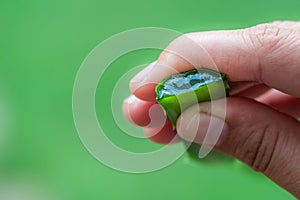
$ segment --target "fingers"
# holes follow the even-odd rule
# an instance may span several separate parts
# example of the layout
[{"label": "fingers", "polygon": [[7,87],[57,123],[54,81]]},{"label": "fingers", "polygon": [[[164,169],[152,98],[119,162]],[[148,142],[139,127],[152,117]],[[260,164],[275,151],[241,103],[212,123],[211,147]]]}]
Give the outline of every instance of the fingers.
[{"label": "fingers", "polygon": [[247,83],[233,82],[230,86],[230,96],[237,96],[250,98],[252,99],[262,95],[263,94],[267,92],[270,88],[263,84],[253,84],[251,85],[249,84],[254,82]]},{"label": "fingers", "polygon": [[222,72],[228,74],[231,81],[252,81],[265,84],[269,87],[277,89],[294,96],[300,97],[300,82],[290,80],[297,80],[300,74],[300,69],[299,67],[300,59],[299,55],[300,51],[300,31],[298,22],[275,22],[275,23],[259,25],[251,28],[241,30],[229,31],[218,31],[194,33],[187,34],[180,37],[173,41],[161,55],[156,63],[149,68],[145,69],[146,73],[138,74],[131,82],[138,82],[142,79],[142,83],[138,84],[134,84],[131,88],[132,92],[139,98],[147,100],[154,100],[155,96],[154,90],[156,83],[171,74],[192,69],[193,66],[200,67],[218,68]]},{"label": "fingers", "polygon": [[[211,104],[207,102],[192,106],[185,111],[179,118],[177,124],[177,133],[184,139],[202,144],[206,136],[208,139],[204,145],[215,145],[208,142],[212,141],[221,134],[215,148],[217,150],[237,158],[251,166],[254,169],[261,172],[299,198],[300,196],[299,190],[300,186],[300,170],[299,166],[300,154],[300,137],[299,133],[300,127],[300,123],[295,119],[270,108],[265,105],[249,99],[236,97],[230,97],[227,101],[225,125],[222,125],[224,118],[220,117],[225,108],[219,107],[214,108],[214,113],[211,113]],[[214,125],[212,131],[206,133],[208,124],[213,121]],[[220,126],[221,133],[214,132],[218,126]],[[198,119],[193,121],[192,119]]]},{"label": "fingers", "polygon": [[148,112],[150,108],[154,103],[153,102],[141,101],[133,95],[131,95],[126,99],[124,100],[123,107],[123,112],[125,116],[130,122],[135,124],[139,126],[145,126],[149,124],[151,120],[148,114]]},{"label": "fingers", "polygon": [[152,141],[156,143],[163,144],[168,144],[177,143],[181,140],[176,131],[172,126],[171,122],[168,119],[162,126],[156,127],[148,127],[144,128],[145,133],[148,138]]},{"label": "fingers", "polygon": [[128,97],[128,98],[124,100],[123,107],[123,112],[125,116],[130,122],[139,126],[146,127],[160,127],[164,124],[167,119],[162,109],[158,104],[154,102],[144,101],[137,98],[133,95],[132,95]]},{"label": "fingers", "polygon": [[299,119],[300,117],[300,98],[297,98],[290,95],[288,95],[277,90],[272,89],[262,95],[257,97],[256,100],[265,104],[279,111]]},{"label": "fingers", "polygon": [[[145,132],[152,133],[147,135],[153,135],[156,130],[160,137],[153,137],[152,140],[158,143],[165,143],[165,141],[170,141],[170,137],[163,138],[164,135],[160,129],[164,126],[167,120],[168,120],[162,109],[158,104],[154,102],[144,101],[139,99],[132,95],[125,100],[123,106],[123,111],[125,116],[130,122],[139,126],[150,128]],[[249,89],[244,92],[238,94],[239,97],[255,98],[255,100],[260,102],[277,110],[281,112],[296,118],[300,118],[300,99],[283,93],[282,92],[270,89],[263,85],[258,85]],[[170,127],[170,130],[165,126],[164,131],[171,133],[175,131]],[[260,96],[258,95],[269,89],[269,91],[264,94]]]},{"label": "fingers", "polygon": [[123,112],[125,116],[131,123],[135,124],[144,128],[145,135],[151,140],[157,143],[162,144],[175,143],[180,141],[180,139],[176,133],[176,130],[172,126],[171,122],[167,118],[162,109],[158,104],[154,102],[144,101],[139,99],[132,95],[126,99],[123,104]]}]

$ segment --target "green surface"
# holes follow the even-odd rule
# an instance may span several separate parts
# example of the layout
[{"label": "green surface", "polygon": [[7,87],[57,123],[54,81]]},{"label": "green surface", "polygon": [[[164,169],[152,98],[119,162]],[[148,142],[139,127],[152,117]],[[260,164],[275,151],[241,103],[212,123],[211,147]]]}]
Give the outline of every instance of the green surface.
[{"label": "green surface", "polygon": [[[155,90],[156,92],[156,99],[159,104],[163,107],[169,118],[172,123],[173,127],[175,128],[177,120],[182,111],[183,111],[188,107],[198,102],[209,101],[213,99],[218,99],[223,98],[229,95],[229,89],[228,80],[225,74],[218,74],[220,73],[204,68],[188,71],[179,73],[166,78],[157,85]],[[191,83],[196,80],[200,81],[202,78],[203,82],[202,83],[198,82],[198,86],[196,87]],[[209,76],[210,79],[204,81],[201,74],[205,74]],[[197,79],[188,79],[191,74],[194,78],[196,74],[198,75]],[[186,81],[184,85],[178,86],[178,84],[182,83],[182,78]],[[172,83],[168,80],[173,80]],[[176,81],[174,84],[174,79]],[[185,90],[185,92],[182,91]]]},{"label": "green surface", "polygon": [[[118,172],[101,164],[90,155],[81,143],[76,131],[72,116],[72,90],[75,77],[80,65],[91,50],[99,43],[113,34],[132,28],[150,26],[156,26],[169,28],[184,32],[209,30],[242,28],[264,22],[281,19],[299,20],[300,16],[300,0],[272,1],[253,0],[249,1],[232,0],[226,1],[207,0],[167,1],[156,0],[148,1],[62,1],[58,0],[40,1],[27,0],[29,1],[0,1],[0,12],[1,35],[0,44],[0,160],[0,195],[8,195],[32,196],[54,197],[60,199],[80,200],[85,199],[235,199],[293,199],[293,197],[265,178],[239,165],[226,164],[218,165],[195,165],[187,163],[184,156],[167,168],[152,173],[136,175]],[[147,141],[139,142],[123,135],[121,130],[116,127],[108,105],[112,87],[101,87],[101,82],[96,96],[97,102],[98,117],[103,123],[111,139],[119,145],[132,151],[144,151],[161,147]],[[152,50],[141,50],[124,56],[114,62],[102,81],[104,85],[113,85],[122,74],[137,65],[153,61],[160,52]]]}]

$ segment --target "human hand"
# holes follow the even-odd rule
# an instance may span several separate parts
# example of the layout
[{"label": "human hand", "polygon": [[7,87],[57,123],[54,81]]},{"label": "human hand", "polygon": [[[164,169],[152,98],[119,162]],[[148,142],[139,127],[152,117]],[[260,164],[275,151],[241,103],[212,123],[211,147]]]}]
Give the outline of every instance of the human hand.
[{"label": "human hand", "polygon": [[[123,110],[126,117],[136,125],[143,126],[146,134],[152,140],[159,143],[169,143],[174,137],[178,141],[182,139],[202,144],[211,117],[225,124],[219,140],[214,149],[234,157],[249,165],[255,170],[263,173],[279,185],[300,199],[300,122],[296,119],[300,118],[300,56],[300,22],[274,22],[241,30],[204,32],[187,34],[174,40],[160,56],[157,62],[150,65],[134,77],[129,85],[133,95],[124,101]],[[232,92],[237,88],[244,88],[227,98],[226,117],[222,118],[218,114],[218,108],[215,114],[210,112],[210,102],[201,103],[190,107],[182,113],[177,122],[176,130],[172,129],[171,123],[167,120],[162,129],[154,124],[147,126],[151,120],[148,114],[151,107],[156,104],[154,90],[157,83],[171,74],[188,70],[194,68],[190,63],[170,51],[174,50],[181,52],[184,56],[192,59],[196,62],[196,66],[207,67],[206,59],[190,48],[186,48],[185,38],[189,38],[204,48],[211,57],[220,71],[228,75]],[[200,119],[191,126],[187,126],[190,120],[200,115]],[[158,118],[164,114],[161,109],[155,114]],[[200,112],[194,106],[199,106]],[[194,131],[198,131],[195,138]]]}]

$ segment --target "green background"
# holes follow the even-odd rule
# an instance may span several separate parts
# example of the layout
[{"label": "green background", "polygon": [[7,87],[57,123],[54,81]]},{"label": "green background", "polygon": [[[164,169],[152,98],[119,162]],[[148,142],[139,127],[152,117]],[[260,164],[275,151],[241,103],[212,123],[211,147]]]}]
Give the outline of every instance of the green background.
[{"label": "green background", "polygon": [[[97,44],[116,33],[133,28],[150,26],[170,28],[184,33],[198,31],[221,29],[234,29],[247,27],[260,23],[283,19],[296,20],[300,18],[300,0],[275,1],[271,0],[262,1],[258,0],[247,1],[235,0],[206,0],[164,1],[160,0],[142,1],[117,1],[113,0],[97,1],[88,0],[82,1],[63,1],[59,0],[37,1],[1,1],[0,3],[0,154],[0,200],[13,195],[31,199],[70,199],[74,200],[89,199],[232,199],[293,199],[292,196],[267,179],[239,164],[226,163],[220,164],[204,163],[200,165],[186,163],[186,155],[164,169],[152,173],[142,174],[129,174],[116,171],[105,166],[92,157],[81,143],[75,128],[72,115],[72,90],[77,71],[84,59]],[[96,107],[99,120],[103,122],[107,134],[116,144],[133,151],[145,151],[161,147],[145,140],[140,143],[123,135],[114,122],[109,109],[109,99],[113,85],[121,75],[135,66],[153,61],[159,55],[159,51],[151,50],[141,50],[124,56],[114,62],[103,78],[103,88],[99,87],[96,97],[97,103]]]}]

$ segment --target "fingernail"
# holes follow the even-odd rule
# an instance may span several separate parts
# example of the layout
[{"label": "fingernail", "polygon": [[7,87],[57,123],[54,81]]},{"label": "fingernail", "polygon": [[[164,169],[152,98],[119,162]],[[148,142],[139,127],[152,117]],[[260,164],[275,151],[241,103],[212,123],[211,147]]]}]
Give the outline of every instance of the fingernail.
[{"label": "fingernail", "polygon": [[225,123],[223,119],[200,112],[186,112],[188,113],[183,113],[180,119],[179,123],[177,123],[177,132],[183,139],[191,142],[195,142],[202,145],[206,146],[211,147],[217,146],[221,144],[226,136],[228,131],[228,127],[226,123]]},{"label": "fingernail", "polygon": [[148,66],[131,79],[130,84],[130,88],[132,93],[133,93],[143,86],[151,84],[155,84],[155,85],[162,80],[167,76],[175,73],[179,73],[175,69],[167,65],[161,64],[155,61]]},{"label": "fingernail", "polygon": [[129,104],[133,104],[137,98],[133,95],[128,96],[126,99],[124,99],[123,103]]},{"label": "fingernail", "polygon": [[136,97],[134,95],[130,95],[130,96],[125,99],[124,98],[122,109],[125,116],[130,122],[134,124],[134,120],[132,119],[129,107],[129,105],[134,104],[135,100]]}]

